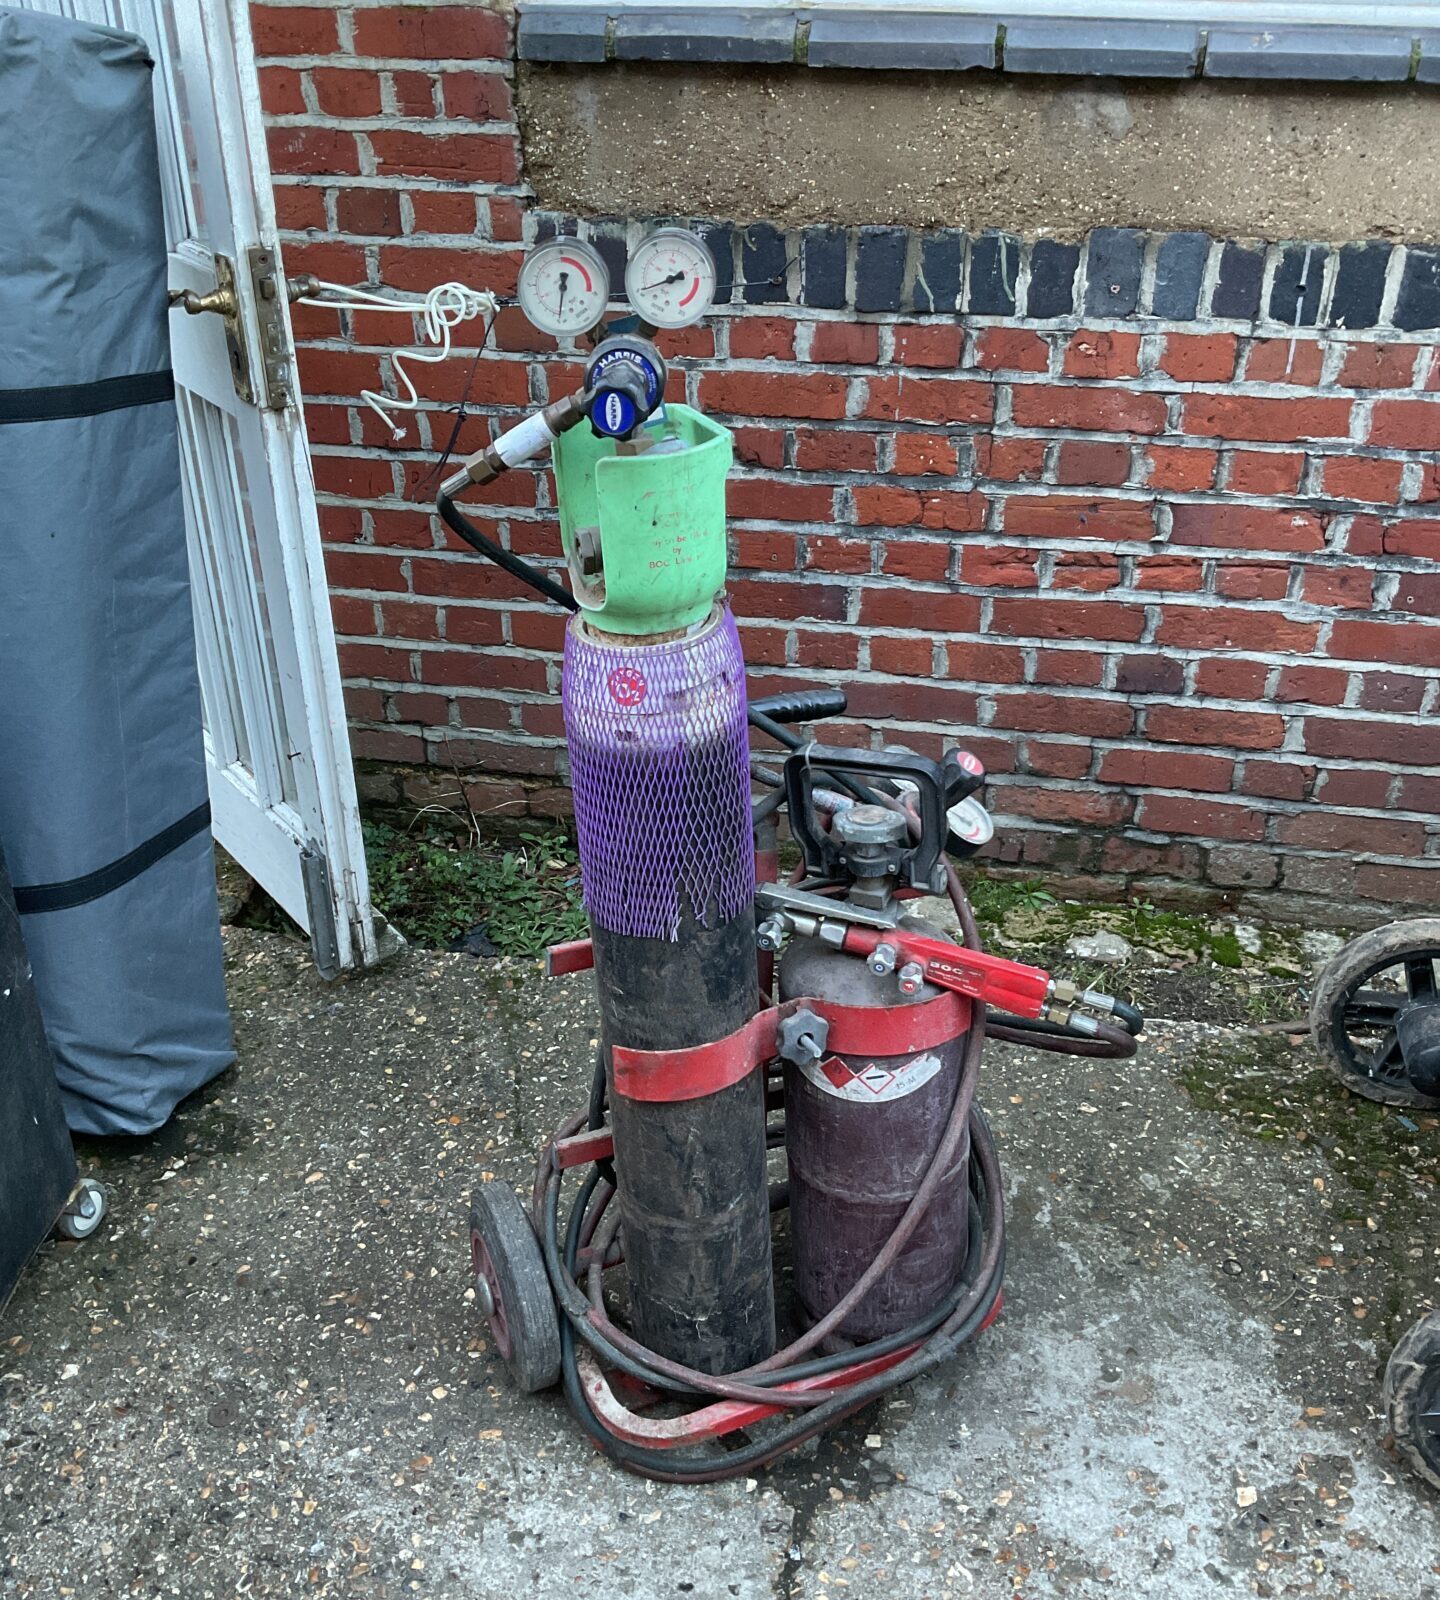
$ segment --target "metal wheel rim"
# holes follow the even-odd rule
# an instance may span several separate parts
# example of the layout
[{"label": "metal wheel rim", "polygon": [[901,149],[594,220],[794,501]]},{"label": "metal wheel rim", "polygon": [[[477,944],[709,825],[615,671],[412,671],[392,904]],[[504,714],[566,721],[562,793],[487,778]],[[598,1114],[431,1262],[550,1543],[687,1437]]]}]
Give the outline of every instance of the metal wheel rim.
[{"label": "metal wheel rim", "polygon": [[478,1229],[471,1230],[472,1269],[478,1284],[483,1284],[489,1296],[491,1308],[486,1318],[498,1351],[502,1358],[508,1360],[512,1353],[512,1341],[499,1277],[485,1242]]},{"label": "metal wheel rim", "polygon": [[[1435,999],[1440,993],[1434,966],[1440,951],[1427,947],[1399,956],[1386,956],[1351,981],[1330,1011],[1329,1031],[1336,1056],[1350,1075],[1390,1088],[1405,1090],[1411,1086],[1395,1030],[1395,1018],[1406,1005],[1418,999]],[[1366,989],[1377,977],[1403,967],[1405,972],[1405,991]],[[1378,1035],[1378,1042],[1370,1048],[1360,1047],[1351,1032]]]}]

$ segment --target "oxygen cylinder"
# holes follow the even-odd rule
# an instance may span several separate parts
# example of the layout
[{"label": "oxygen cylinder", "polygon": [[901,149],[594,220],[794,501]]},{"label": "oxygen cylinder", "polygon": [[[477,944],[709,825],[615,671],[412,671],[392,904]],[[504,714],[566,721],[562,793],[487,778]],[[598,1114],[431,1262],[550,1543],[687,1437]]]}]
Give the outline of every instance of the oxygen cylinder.
[{"label": "oxygen cylinder", "polygon": [[[938,1147],[955,1102],[971,1015],[967,1000],[926,983],[908,999],[900,991],[893,973],[882,974],[816,938],[792,939],[778,967],[781,1000],[807,996],[847,1008],[843,1029],[832,1015],[829,1038],[817,1059],[785,1063],[784,1085],[791,1238],[797,1292],[807,1312],[818,1320],[838,1302],[877,1256],[913,1197]],[[928,1210],[894,1262],[836,1330],[849,1339],[870,1340],[898,1331],[929,1313],[956,1284],[966,1256],[969,1148],[968,1130]],[[938,938],[944,934],[920,917],[904,916],[899,926]]]}]

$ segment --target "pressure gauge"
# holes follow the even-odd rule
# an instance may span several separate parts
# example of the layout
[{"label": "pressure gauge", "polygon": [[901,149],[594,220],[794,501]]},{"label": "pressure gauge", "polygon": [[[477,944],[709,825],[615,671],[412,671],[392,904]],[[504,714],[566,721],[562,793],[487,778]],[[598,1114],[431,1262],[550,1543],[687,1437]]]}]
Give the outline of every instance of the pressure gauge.
[{"label": "pressure gauge", "polygon": [[532,325],[556,337],[576,337],[589,331],[604,318],[609,297],[609,278],[603,259],[593,246],[568,236],[556,236],[537,245],[525,258],[518,277],[518,301]]},{"label": "pressure gauge", "polygon": [[702,317],[712,305],[716,291],[717,271],[715,260],[705,243],[693,233],[681,228],[662,228],[643,239],[631,254],[626,274],[626,289],[631,305],[643,320],[656,328],[677,328],[687,326]]}]

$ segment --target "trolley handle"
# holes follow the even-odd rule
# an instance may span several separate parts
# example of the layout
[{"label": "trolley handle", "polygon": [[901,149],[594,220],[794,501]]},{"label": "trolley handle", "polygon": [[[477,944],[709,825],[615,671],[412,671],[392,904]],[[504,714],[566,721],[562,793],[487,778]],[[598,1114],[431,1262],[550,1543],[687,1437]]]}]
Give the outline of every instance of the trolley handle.
[{"label": "trolley handle", "polygon": [[845,713],[848,703],[846,692],[839,688],[821,690],[790,692],[750,701],[748,709],[753,719],[756,714],[777,723],[811,722]]}]

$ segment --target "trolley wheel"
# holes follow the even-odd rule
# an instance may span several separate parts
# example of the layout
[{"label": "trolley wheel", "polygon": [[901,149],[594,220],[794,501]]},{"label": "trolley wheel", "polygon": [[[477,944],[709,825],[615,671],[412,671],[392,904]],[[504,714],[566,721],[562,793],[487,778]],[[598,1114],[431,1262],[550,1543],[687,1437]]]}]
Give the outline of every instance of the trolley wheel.
[{"label": "trolley wheel", "polygon": [[502,1182],[482,1184],[474,1193],[470,1217],[470,1244],[476,1301],[516,1385],[530,1393],[553,1386],[560,1376],[561,1352],[558,1315],[540,1247],[526,1213],[513,1191]]},{"label": "trolley wheel", "polygon": [[1410,1082],[1396,1034],[1395,1017],[1412,1000],[1437,997],[1436,961],[1440,958],[1440,918],[1422,918],[1392,923],[1363,934],[1342,947],[1321,971],[1312,996],[1310,1023],[1317,1050],[1348,1089],[1381,1104],[1440,1109],[1440,1098],[1423,1094]]},{"label": "trolley wheel", "polygon": [[66,1240],[81,1241],[93,1236],[108,1212],[108,1195],[103,1185],[91,1178],[83,1177],[77,1183],[64,1210],[54,1225],[56,1235]]},{"label": "trolley wheel", "polygon": [[1389,1359],[1385,1375],[1384,1392],[1390,1427],[1399,1453],[1430,1484],[1440,1490],[1440,1307],[1416,1322],[1400,1339]]}]

